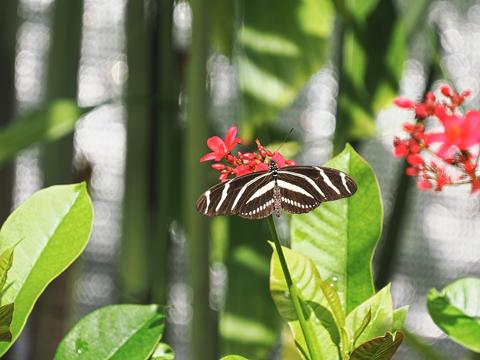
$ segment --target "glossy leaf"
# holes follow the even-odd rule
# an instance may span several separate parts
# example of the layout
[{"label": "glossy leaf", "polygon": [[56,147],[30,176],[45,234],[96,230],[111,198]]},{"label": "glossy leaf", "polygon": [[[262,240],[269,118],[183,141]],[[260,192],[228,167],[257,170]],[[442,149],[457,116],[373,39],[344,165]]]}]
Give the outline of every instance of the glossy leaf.
[{"label": "glossy leaf", "polygon": [[386,333],[384,336],[378,337],[364,343],[354,350],[351,355],[350,360],[387,360],[391,359],[397,350],[402,341],[404,336],[400,331],[394,334],[390,333]]},{"label": "glossy leaf", "polygon": [[[286,259],[292,278],[298,289],[304,308],[310,312],[308,321],[314,330],[320,351],[319,359],[339,359],[339,348],[341,343],[348,344],[348,339],[341,337],[341,330],[344,326],[345,316],[338,297],[331,287],[321,279],[313,261],[299,253],[287,248],[283,248]],[[270,279],[270,290],[276,306],[280,314],[289,324],[300,352],[306,352],[307,347],[289,294],[287,285],[281,267],[278,255],[275,250],[272,255]]]},{"label": "glossy leaf", "polygon": [[306,214],[292,216],[291,225],[291,240],[293,249],[307,256],[313,260],[322,278],[335,286],[347,314],[354,308],[373,295],[375,291],[373,284],[371,263],[375,247],[381,233],[383,217],[383,212],[379,186],[373,171],[366,161],[359,156],[351,146],[347,145],[344,151],[325,165],[347,172],[356,181],[358,188],[356,194],[346,199],[321,204],[316,210]]},{"label": "glossy leaf", "polygon": [[219,360],[248,360],[248,359],[242,356],[238,355],[228,355],[223,357]]},{"label": "glossy leaf", "polygon": [[393,312],[393,324],[392,331],[396,331],[401,330],[403,329],[409,307],[408,305],[395,309]]},{"label": "glossy leaf", "polygon": [[174,360],[175,356],[175,353],[171,347],[167,344],[163,343],[159,343],[151,357],[151,360]]},{"label": "glossy leaf", "polygon": [[255,127],[274,121],[281,110],[292,102],[312,75],[321,69],[328,57],[334,18],[333,6],[329,0],[281,0],[276,2],[274,7],[270,2],[241,0],[236,6],[242,13],[241,26],[236,34],[238,50],[236,62],[238,64],[240,88],[242,93],[242,130],[244,137],[253,136]]},{"label": "glossy leaf", "polygon": [[428,310],[435,324],[443,330],[451,339],[460,344],[473,351],[480,352],[480,279],[476,278],[463,278],[447,286],[440,292],[435,289],[431,289],[427,296],[427,304]]},{"label": "glossy leaf", "polygon": [[[348,315],[346,319],[346,327],[353,339],[355,334],[359,334],[354,345],[360,344],[372,338],[383,335],[388,331],[391,331],[393,322],[393,312],[391,295],[390,290],[390,286],[388,285],[373,296],[358,306],[351,312]],[[365,326],[365,318],[369,317],[370,319]],[[362,328],[361,335],[359,333]]]},{"label": "glossy leaf", "polygon": [[162,308],[157,305],[113,305],[104,307],[93,312],[83,318],[75,325],[61,342],[55,355],[55,360],[70,360],[74,359],[91,360],[101,359],[108,360],[112,359],[119,360],[142,360],[150,358],[161,338],[164,328],[164,316]]},{"label": "glossy leaf", "polygon": [[[2,298],[3,303],[14,303],[15,307],[11,326],[12,338],[16,339],[22,330],[36,300],[50,282],[61,273],[78,257],[85,247],[89,239],[93,217],[92,205],[85,184],[75,184],[73,185],[55,186],[39,191],[14,211],[4,224],[0,232],[0,253],[15,246],[13,263],[7,277],[7,284],[11,284],[5,292]],[[0,355],[4,354],[11,344],[0,343]]]},{"label": "glossy leaf", "polygon": [[57,100],[51,102],[43,107],[24,115],[6,127],[0,129],[0,165],[13,157],[19,152],[38,142],[51,142],[60,138],[72,132],[78,119],[92,108],[80,108],[73,100]]},{"label": "glossy leaf", "polygon": [[14,249],[12,246],[11,248],[7,248],[4,252],[0,254],[0,294],[3,294],[4,290],[4,287],[6,283],[8,272],[10,269],[12,265],[13,261],[13,255]]}]

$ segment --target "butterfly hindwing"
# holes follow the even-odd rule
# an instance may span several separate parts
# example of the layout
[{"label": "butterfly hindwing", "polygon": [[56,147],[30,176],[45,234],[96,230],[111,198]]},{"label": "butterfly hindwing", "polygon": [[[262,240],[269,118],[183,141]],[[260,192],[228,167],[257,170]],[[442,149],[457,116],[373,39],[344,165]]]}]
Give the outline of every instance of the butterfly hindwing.
[{"label": "butterfly hindwing", "polygon": [[235,215],[239,213],[239,210],[245,200],[244,200],[252,190],[258,183],[271,175],[268,171],[264,171],[247,174],[216,185],[211,188],[201,195],[197,202],[196,207],[199,212],[207,216],[226,215]]}]

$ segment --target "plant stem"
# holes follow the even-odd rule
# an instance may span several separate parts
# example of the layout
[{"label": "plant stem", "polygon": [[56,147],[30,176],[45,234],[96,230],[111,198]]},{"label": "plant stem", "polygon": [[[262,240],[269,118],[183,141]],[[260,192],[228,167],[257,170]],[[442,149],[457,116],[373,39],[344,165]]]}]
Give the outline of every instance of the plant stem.
[{"label": "plant stem", "polygon": [[291,299],[305,339],[310,357],[313,360],[318,358],[317,354],[319,354],[318,344],[311,324],[307,321],[305,312],[300,300],[296,285],[294,284],[288,268],[286,260],[276,230],[273,218],[273,216],[268,216],[268,223],[283,272],[287,285]]}]

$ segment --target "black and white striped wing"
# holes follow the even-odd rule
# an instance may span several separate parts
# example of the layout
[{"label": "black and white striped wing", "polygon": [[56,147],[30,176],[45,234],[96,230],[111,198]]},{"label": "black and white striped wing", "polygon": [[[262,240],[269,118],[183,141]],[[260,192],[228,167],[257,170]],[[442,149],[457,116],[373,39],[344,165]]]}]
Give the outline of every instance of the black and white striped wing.
[{"label": "black and white striped wing", "polygon": [[343,172],[331,168],[308,166],[292,166],[279,169],[277,183],[280,188],[282,200],[281,204],[283,209],[291,213],[305,213],[310,211],[319,206],[322,202],[335,200],[348,197],[354,194],[357,188],[353,179]]},{"label": "black and white striped wing", "polygon": [[[197,202],[196,207],[199,212],[207,216],[226,215],[237,215],[248,218],[259,218],[268,216],[271,212],[264,215],[268,210],[266,206],[261,212],[260,209],[260,201],[264,201],[269,196],[273,196],[268,189],[269,185],[273,179],[272,174],[268,171],[256,172],[244,175],[214,186],[201,195]],[[254,209],[257,216],[253,216]],[[265,191],[262,194],[260,190]],[[258,217],[261,213],[262,217]]]}]

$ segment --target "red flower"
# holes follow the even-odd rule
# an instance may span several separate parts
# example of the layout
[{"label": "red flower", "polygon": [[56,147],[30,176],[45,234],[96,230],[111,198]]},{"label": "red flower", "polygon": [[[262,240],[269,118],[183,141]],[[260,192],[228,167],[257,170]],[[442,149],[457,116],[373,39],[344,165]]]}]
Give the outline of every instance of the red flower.
[{"label": "red flower", "polygon": [[211,160],[219,161],[223,158],[230,154],[231,150],[238,144],[240,143],[240,138],[236,138],[237,130],[237,126],[233,126],[228,129],[224,140],[217,136],[210,137],[207,141],[208,146],[212,152],[205,155],[201,157],[200,162],[203,162]]},{"label": "red flower", "polygon": [[447,156],[449,151],[453,146],[459,150],[467,150],[480,142],[480,111],[471,111],[462,117],[456,114],[448,115],[444,107],[441,108],[437,108],[436,115],[444,127],[444,132],[438,133],[433,133],[425,134],[426,140],[430,143],[438,142],[442,143],[438,152],[439,155],[443,157]]}]

